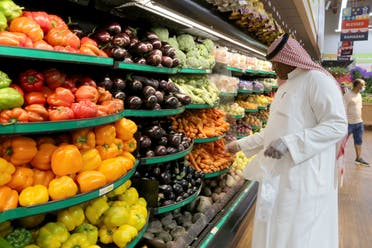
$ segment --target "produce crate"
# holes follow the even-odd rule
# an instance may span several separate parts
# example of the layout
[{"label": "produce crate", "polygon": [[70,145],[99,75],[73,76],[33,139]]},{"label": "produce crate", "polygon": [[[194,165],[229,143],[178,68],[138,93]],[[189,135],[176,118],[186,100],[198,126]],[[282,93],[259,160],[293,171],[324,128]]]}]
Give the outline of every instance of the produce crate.
[{"label": "produce crate", "polygon": [[367,126],[372,127],[372,103],[363,103],[362,114],[363,121],[365,126]]}]

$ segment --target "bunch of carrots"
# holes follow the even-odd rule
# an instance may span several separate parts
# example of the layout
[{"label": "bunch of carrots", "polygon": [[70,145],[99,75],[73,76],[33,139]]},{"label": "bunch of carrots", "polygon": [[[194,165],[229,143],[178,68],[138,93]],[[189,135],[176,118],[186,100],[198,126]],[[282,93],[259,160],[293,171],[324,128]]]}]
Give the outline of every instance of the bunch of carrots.
[{"label": "bunch of carrots", "polygon": [[210,173],[222,170],[228,168],[232,163],[234,159],[233,155],[225,152],[225,145],[222,139],[214,142],[195,145],[193,151],[186,156],[186,158],[190,165],[194,167],[197,171],[202,171],[205,173]]},{"label": "bunch of carrots", "polygon": [[184,112],[181,116],[171,117],[172,122],[172,126],[174,130],[185,133],[187,137],[192,138],[206,138],[213,137],[221,135],[229,130],[229,123],[225,119],[225,113],[221,110],[214,108],[212,109],[192,110]]}]

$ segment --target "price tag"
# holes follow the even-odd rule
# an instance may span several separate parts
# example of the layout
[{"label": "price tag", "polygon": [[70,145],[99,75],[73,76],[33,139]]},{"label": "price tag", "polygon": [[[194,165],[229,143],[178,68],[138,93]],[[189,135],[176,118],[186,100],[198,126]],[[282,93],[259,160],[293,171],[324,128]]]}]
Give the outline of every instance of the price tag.
[{"label": "price tag", "polygon": [[99,196],[103,195],[113,190],[114,189],[114,185],[112,184],[109,185],[103,188],[99,189]]},{"label": "price tag", "polygon": [[216,234],[218,231],[219,230],[218,227],[214,227],[211,231],[212,234]]}]

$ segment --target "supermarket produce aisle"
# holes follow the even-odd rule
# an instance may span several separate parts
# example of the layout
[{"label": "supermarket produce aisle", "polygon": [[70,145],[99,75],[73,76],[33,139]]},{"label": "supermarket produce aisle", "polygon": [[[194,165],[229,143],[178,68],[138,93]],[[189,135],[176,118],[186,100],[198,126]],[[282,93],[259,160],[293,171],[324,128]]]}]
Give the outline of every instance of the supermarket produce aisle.
[{"label": "supermarket produce aisle", "polygon": [[[339,189],[339,232],[340,248],[367,248],[372,247],[372,183],[372,167],[354,166],[355,153],[353,146],[353,140],[351,136],[347,144],[346,157],[346,173],[343,187]],[[234,242],[230,247],[239,248],[250,248],[252,235],[254,209],[254,205],[242,223],[236,235]],[[366,161],[372,163],[372,130],[366,130],[364,134],[363,156]]]}]

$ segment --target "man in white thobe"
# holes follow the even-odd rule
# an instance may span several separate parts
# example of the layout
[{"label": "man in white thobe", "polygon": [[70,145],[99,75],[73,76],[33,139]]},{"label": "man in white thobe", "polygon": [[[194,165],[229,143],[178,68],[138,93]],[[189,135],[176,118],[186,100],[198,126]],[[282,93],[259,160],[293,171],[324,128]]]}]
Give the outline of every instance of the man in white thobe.
[{"label": "man in white thobe", "polygon": [[331,75],[320,66],[312,61],[310,57],[297,41],[284,34],[269,47],[267,57],[273,64],[273,68],[280,80],[286,80],[279,88],[270,109],[270,114],[266,128],[260,132],[231,143],[227,145],[228,150],[233,153],[242,150],[247,157],[257,154],[254,160],[247,167],[244,172],[246,178],[260,181],[255,214],[252,248],[338,248],[338,219],[336,159],[336,145],[347,133],[347,121],[341,92],[336,82]]}]

